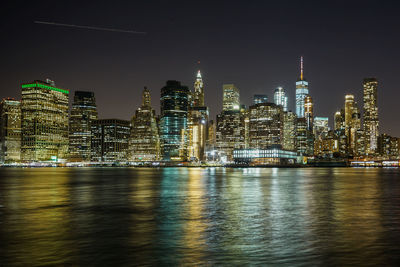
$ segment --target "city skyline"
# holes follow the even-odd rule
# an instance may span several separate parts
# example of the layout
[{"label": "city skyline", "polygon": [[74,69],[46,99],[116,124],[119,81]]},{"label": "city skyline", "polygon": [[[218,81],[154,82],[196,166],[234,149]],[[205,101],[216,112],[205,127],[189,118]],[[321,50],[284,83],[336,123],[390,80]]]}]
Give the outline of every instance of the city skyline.
[{"label": "city skyline", "polygon": [[[172,3],[146,3],[96,6],[96,11],[102,19],[77,8],[74,2],[55,7],[43,4],[6,5],[7,13],[2,22],[10,27],[2,27],[4,39],[1,50],[3,61],[1,71],[7,79],[3,80],[1,97],[14,96],[19,99],[19,84],[37,79],[49,78],[56,81],[58,86],[67,88],[73,91],[95,91],[100,118],[119,118],[128,120],[140,104],[142,88],[148,86],[153,99],[159,99],[159,89],[170,79],[175,79],[192,88],[195,73],[201,68],[204,83],[205,103],[210,109],[210,118],[215,118],[222,108],[222,84],[233,83],[241,90],[241,102],[250,106],[253,94],[266,94],[272,100],[274,88],[283,86],[289,98],[288,109],[294,111],[294,83],[298,77],[298,58],[303,55],[305,59],[305,73],[314,102],[314,112],[317,116],[332,117],[335,111],[341,107],[345,94],[354,94],[357,102],[362,103],[362,80],[366,77],[375,77],[380,81],[378,101],[381,131],[396,136],[400,136],[400,127],[396,117],[398,112],[396,101],[400,96],[400,92],[397,88],[397,76],[395,70],[399,68],[399,54],[397,50],[400,40],[395,33],[399,22],[395,19],[398,8],[397,3],[380,4],[376,1],[350,2],[340,2],[335,5],[312,3],[251,4],[242,9],[236,4],[223,2],[210,6],[205,0],[194,13],[188,5]],[[138,30],[148,32],[145,36],[127,36],[122,33],[88,31],[33,24],[35,20],[63,22],[79,25],[88,25]],[[46,42],[28,42],[38,36],[46,36]],[[153,101],[153,108],[159,113],[159,101]],[[303,20],[300,33],[297,22]],[[33,67],[25,62],[36,62]],[[238,19],[227,20],[232,15]]]}]

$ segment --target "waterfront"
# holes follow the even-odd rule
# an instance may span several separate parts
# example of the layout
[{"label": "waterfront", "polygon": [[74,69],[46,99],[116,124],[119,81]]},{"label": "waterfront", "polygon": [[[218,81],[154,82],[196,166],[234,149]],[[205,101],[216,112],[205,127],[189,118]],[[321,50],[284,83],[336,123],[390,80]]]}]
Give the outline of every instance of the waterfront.
[{"label": "waterfront", "polygon": [[188,265],[238,265],[248,263],[256,264],[311,265],[392,265],[400,259],[400,169],[372,168],[242,168],[35,168],[1,168],[0,173],[0,265]]}]

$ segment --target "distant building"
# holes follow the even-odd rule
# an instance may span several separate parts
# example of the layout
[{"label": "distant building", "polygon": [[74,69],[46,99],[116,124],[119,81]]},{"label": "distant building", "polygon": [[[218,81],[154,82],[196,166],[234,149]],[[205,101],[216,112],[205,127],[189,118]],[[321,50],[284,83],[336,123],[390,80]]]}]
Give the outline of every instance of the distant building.
[{"label": "distant building", "polygon": [[379,134],[379,129],[377,93],[377,89],[378,83],[377,79],[373,78],[366,78],[363,82],[363,90],[364,114],[363,112],[364,118],[364,124],[365,146],[365,154],[368,156],[372,156],[376,154],[378,147],[377,141]]},{"label": "distant building", "polygon": [[262,103],[268,103],[268,97],[267,95],[257,94],[253,96],[253,103],[254,105]]},{"label": "distant building", "polygon": [[383,159],[394,160],[399,159],[399,139],[395,137],[390,136],[386,134],[381,134],[378,138],[378,151],[381,157],[385,158]]},{"label": "distant building", "polygon": [[239,90],[234,84],[224,84],[223,87],[223,111],[232,111],[239,110],[240,108],[240,104],[239,97],[240,99]]},{"label": "distant building", "polygon": [[21,157],[21,105],[20,107],[21,102],[10,98],[2,100],[0,104],[0,163],[11,163],[20,161]]},{"label": "distant building", "polygon": [[309,95],[307,95],[304,99],[304,116],[306,119],[307,123],[307,127],[308,131],[313,131],[313,120],[314,116],[313,107],[314,104],[313,103],[312,97]]},{"label": "distant building", "polygon": [[361,117],[357,103],[354,99],[354,95],[349,94],[345,96],[345,129],[347,138],[348,150],[348,156],[354,156],[358,155],[357,148],[357,140],[359,139],[358,132],[361,128]]},{"label": "distant building", "polygon": [[329,126],[329,118],[327,117],[315,117],[314,119],[313,132],[316,139],[327,135],[330,129]]},{"label": "distant building", "polygon": [[296,143],[297,137],[296,139],[297,131],[297,118],[296,114],[290,111],[283,113],[283,134],[282,145],[283,149],[287,150],[296,151]]},{"label": "distant building", "polygon": [[235,149],[233,152],[233,160],[238,164],[247,164],[255,166],[272,165],[287,165],[296,163],[297,157],[297,153],[293,151],[284,150],[278,145],[276,146],[272,146],[268,148],[264,149]]},{"label": "distant building", "polygon": [[199,69],[198,71],[194,85],[193,104],[193,106],[198,107],[203,107],[204,105],[204,86],[201,73]]},{"label": "distant building", "polygon": [[72,105],[70,117],[69,122],[69,157],[70,161],[90,161],[91,151],[91,121],[98,119],[98,115],[94,93],[86,91],[76,91],[74,95],[74,100]]},{"label": "distant building", "polygon": [[68,123],[69,97],[69,91],[56,87],[53,81],[46,82],[35,80],[34,82],[22,84],[21,117],[22,126],[21,149],[21,159],[26,162],[47,161],[54,161],[65,160],[67,157],[69,138]]},{"label": "distant building", "polygon": [[338,130],[345,129],[345,112],[342,108],[341,110],[336,112],[334,116],[334,130]]},{"label": "distant building", "polygon": [[130,122],[125,120],[113,119],[101,119],[92,121],[91,126],[91,161],[96,162],[109,163],[128,162],[128,150],[130,131]]},{"label": "distant building", "polygon": [[309,94],[308,83],[304,77],[303,58],[302,56],[301,58],[301,68],[300,77],[299,79],[296,83],[296,114],[298,118],[304,118],[305,114],[305,109],[304,111],[305,105],[305,101],[304,103],[305,97]]},{"label": "distant building", "polygon": [[151,100],[150,91],[145,87],[142,94],[142,103],[141,107],[137,109],[135,114],[131,120],[131,129],[129,145],[129,157],[131,161],[156,161],[160,159],[160,143],[157,122],[155,111],[151,106]]},{"label": "distant building", "polygon": [[161,90],[160,109],[161,107],[160,132],[160,139],[161,153],[163,160],[171,161],[180,161],[187,160],[187,146],[188,114],[190,103],[189,97],[190,91],[187,86],[183,86],[179,81],[167,81],[167,84]]},{"label": "distant building", "polygon": [[287,97],[285,92],[283,88],[284,87],[277,87],[274,92],[274,102],[277,106],[278,105],[282,106],[284,112],[286,112],[288,108],[287,109],[288,101],[288,97]]}]

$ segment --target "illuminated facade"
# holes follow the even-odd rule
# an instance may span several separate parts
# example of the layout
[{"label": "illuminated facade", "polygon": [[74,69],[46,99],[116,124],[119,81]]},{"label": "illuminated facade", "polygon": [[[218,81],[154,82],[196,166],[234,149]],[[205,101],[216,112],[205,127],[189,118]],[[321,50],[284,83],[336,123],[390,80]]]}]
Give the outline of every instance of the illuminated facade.
[{"label": "illuminated facade", "polygon": [[130,122],[125,120],[113,119],[100,119],[92,121],[91,126],[91,161],[96,162],[107,163],[111,163],[128,162],[128,151],[130,131]]},{"label": "illuminated facade", "polygon": [[296,83],[296,114],[298,118],[304,118],[305,114],[305,109],[304,111],[305,105],[305,101],[304,103],[305,98],[309,93],[308,87],[308,83],[305,79],[304,76],[303,61],[303,57],[301,57],[301,71],[299,80]]},{"label": "illuminated facade", "polygon": [[204,87],[202,77],[200,70],[198,70],[198,71],[194,85],[193,103],[193,106],[198,107],[203,107],[204,105]]},{"label": "illuminated facade", "polygon": [[337,157],[339,156],[339,141],[334,133],[334,131],[329,131],[325,134],[319,135],[319,137],[315,139],[314,146],[314,155],[318,158],[327,159]]},{"label": "illuminated facade", "polygon": [[377,108],[377,91],[378,81],[374,78],[366,78],[363,82],[363,94],[364,110],[363,114],[364,118],[364,124],[365,146],[365,154],[368,156],[373,156],[377,151],[377,144],[379,133],[378,106]]},{"label": "illuminated facade", "polygon": [[11,163],[20,161],[21,157],[21,105],[20,107],[21,102],[13,99],[8,98],[2,100],[0,104],[0,163]]},{"label": "illuminated facade", "polygon": [[334,130],[338,130],[345,129],[345,112],[342,108],[341,110],[336,112],[334,115]]},{"label": "illuminated facade", "polygon": [[327,117],[315,117],[314,119],[313,132],[316,139],[323,137],[327,135],[330,129],[329,126],[329,118]]},{"label": "illuminated facade", "polygon": [[399,139],[395,137],[392,137],[386,134],[381,134],[378,138],[378,151],[381,157],[384,159],[390,160],[394,160],[399,159]]},{"label": "illuminated facade", "polygon": [[297,117],[295,113],[294,113],[290,111],[283,113],[283,136],[282,145],[283,149],[294,151],[296,150],[296,137],[297,125],[296,120],[297,122]]},{"label": "illuminated facade", "polygon": [[361,115],[357,103],[354,99],[354,95],[345,95],[345,130],[347,138],[348,150],[348,156],[358,156],[360,151],[357,147],[357,142],[359,139],[358,132],[361,128]]},{"label": "illuminated facade", "polygon": [[190,91],[187,86],[183,86],[179,81],[167,81],[167,84],[161,90],[160,109],[161,107],[160,132],[160,139],[161,153],[163,160],[182,161],[187,159],[187,146],[188,114],[190,102],[189,95],[190,95]]},{"label": "illuminated facade", "polygon": [[297,153],[293,151],[284,150],[278,146],[272,146],[266,149],[240,149],[234,150],[233,154],[233,158],[235,163],[242,164],[247,164],[255,166],[270,165],[285,165],[292,164],[296,163]]},{"label": "illuminated facade", "polygon": [[134,115],[131,120],[131,130],[129,144],[129,157],[130,161],[156,161],[160,159],[160,143],[157,122],[156,118],[155,111],[151,106],[151,98],[150,91],[145,87],[142,94],[142,103],[141,107],[137,109]]},{"label": "illuminated facade", "polygon": [[260,149],[264,149],[273,145],[282,145],[283,141],[283,114],[282,107],[276,105],[272,103],[261,103],[249,107],[249,148]]},{"label": "illuminated facade", "polygon": [[266,95],[257,94],[253,96],[253,102],[254,106],[256,104],[264,103],[268,103],[268,96]]},{"label": "illuminated facade", "polygon": [[47,82],[37,80],[31,83],[22,84],[21,117],[22,136],[21,139],[21,159],[28,162],[45,161],[59,161],[67,158],[69,135],[68,127],[69,91],[55,87],[54,82],[49,81]]},{"label": "illuminated facade", "polygon": [[278,105],[282,106],[284,112],[286,112],[287,111],[288,99],[284,90],[283,87],[277,87],[274,92],[274,102],[277,106]]},{"label": "illuminated facade", "polygon": [[93,92],[81,91],[75,91],[69,122],[69,160],[77,162],[86,161],[90,161],[91,147],[91,121],[98,119],[97,107],[96,106],[94,94]]},{"label": "illuminated facade", "polygon": [[304,99],[304,117],[306,118],[307,124],[307,129],[310,131],[314,130],[313,129],[313,108],[313,101],[311,97],[312,96],[307,95]]},{"label": "illuminated facade", "polygon": [[232,111],[239,110],[240,108],[240,104],[239,97],[240,99],[239,90],[234,84],[224,84],[223,87],[223,111]]}]

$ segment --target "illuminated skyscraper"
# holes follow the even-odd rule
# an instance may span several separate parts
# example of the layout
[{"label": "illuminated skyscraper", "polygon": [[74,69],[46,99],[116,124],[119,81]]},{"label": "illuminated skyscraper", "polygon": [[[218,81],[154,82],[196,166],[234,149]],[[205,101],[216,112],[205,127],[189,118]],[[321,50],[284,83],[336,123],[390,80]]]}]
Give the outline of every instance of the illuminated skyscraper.
[{"label": "illuminated skyscraper", "polygon": [[366,78],[363,82],[363,86],[364,118],[364,124],[365,146],[365,154],[368,156],[374,155],[377,151],[378,146],[377,141],[379,134],[379,122],[378,118],[377,95],[377,91],[378,81],[374,78]]},{"label": "illuminated skyscraper", "polygon": [[239,89],[233,84],[224,84],[223,87],[223,111],[232,111],[239,110],[240,106],[239,95]]},{"label": "illuminated skyscraper", "polygon": [[183,86],[179,81],[167,81],[167,84],[161,90],[160,109],[161,107],[160,132],[161,153],[163,160],[175,160],[179,161],[187,159],[187,134],[189,102],[190,91],[187,86]]},{"label": "illuminated skyscraper", "polygon": [[309,131],[312,131],[313,129],[313,101],[311,97],[312,96],[307,95],[304,100],[304,116],[306,119],[307,123],[307,127]]},{"label": "illuminated skyscraper", "polygon": [[72,105],[71,113],[69,121],[69,157],[70,161],[90,161],[91,145],[91,121],[98,119],[97,107],[96,106],[94,94],[93,92],[80,91],[76,91],[74,95],[74,101]]},{"label": "illuminated skyscraper", "polygon": [[16,162],[20,161],[21,141],[21,112],[20,101],[9,98],[2,100],[0,104],[0,163],[9,163]]},{"label": "illuminated skyscraper", "polygon": [[155,110],[151,106],[151,100],[150,91],[145,87],[142,94],[142,103],[141,107],[137,109],[135,114],[132,118],[131,123],[131,130],[129,146],[129,157],[131,161],[155,161],[160,159],[160,145],[158,129],[156,118]]},{"label": "illuminated skyscraper", "polygon": [[101,119],[97,120],[93,120],[91,124],[91,161],[98,162],[107,163],[111,163],[128,162],[128,153],[130,130],[130,122],[125,120],[113,119]]},{"label": "illuminated skyscraper", "polygon": [[341,110],[336,112],[334,116],[334,130],[340,130],[345,128],[345,112],[342,108]]},{"label": "illuminated skyscraper", "polygon": [[357,138],[357,133],[361,128],[361,117],[357,103],[354,99],[354,95],[345,95],[345,131],[347,138],[348,149],[348,153],[350,156],[354,156],[358,154],[357,151],[357,140],[359,140],[359,138]]},{"label": "illuminated skyscraper", "polygon": [[313,132],[316,139],[320,137],[328,136],[327,135],[330,129],[329,126],[329,118],[327,117],[315,117],[314,119]]},{"label": "illuminated skyscraper", "polygon": [[297,123],[296,125],[297,118],[296,114],[290,111],[283,113],[283,141],[282,143],[283,149],[294,151],[296,150],[296,139]]},{"label": "illuminated skyscraper", "polygon": [[196,80],[194,84],[193,105],[195,107],[203,107],[204,105],[204,89],[203,85],[202,76],[200,71],[199,69],[196,78]]},{"label": "illuminated skyscraper", "polygon": [[298,118],[302,118],[305,116],[304,103],[305,98],[309,93],[308,86],[308,82],[305,80],[304,75],[303,61],[303,57],[301,57],[301,65],[300,70],[301,68],[300,76],[299,80],[296,83],[296,114]]},{"label": "illuminated skyscraper", "polygon": [[69,91],[55,87],[55,83],[51,81],[47,82],[36,80],[32,83],[22,84],[21,116],[22,124],[21,155],[22,161],[56,161],[67,158],[68,145],[69,141],[68,123],[69,95]]},{"label": "illuminated skyscraper", "polygon": [[266,103],[268,102],[268,96],[266,95],[257,94],[253,96],[253,102],[254,106],[255,104]]},{"label": "illuminated skyscraper", "polygon": [[287,109],[288,99],[283,88],[284,87],[277,87],[274,92],[274,102],[277,106],[278,105],[282,106],[284,112],[285,111],[286,113]]},{"label": "illuminated skyscraper", "polygon": [[276,105],[272,103],[261,103],[249,107],[249,147],[257,149],[265,149],[273,145],[282,145],[283,141],[283,114],[282,107]]}]

